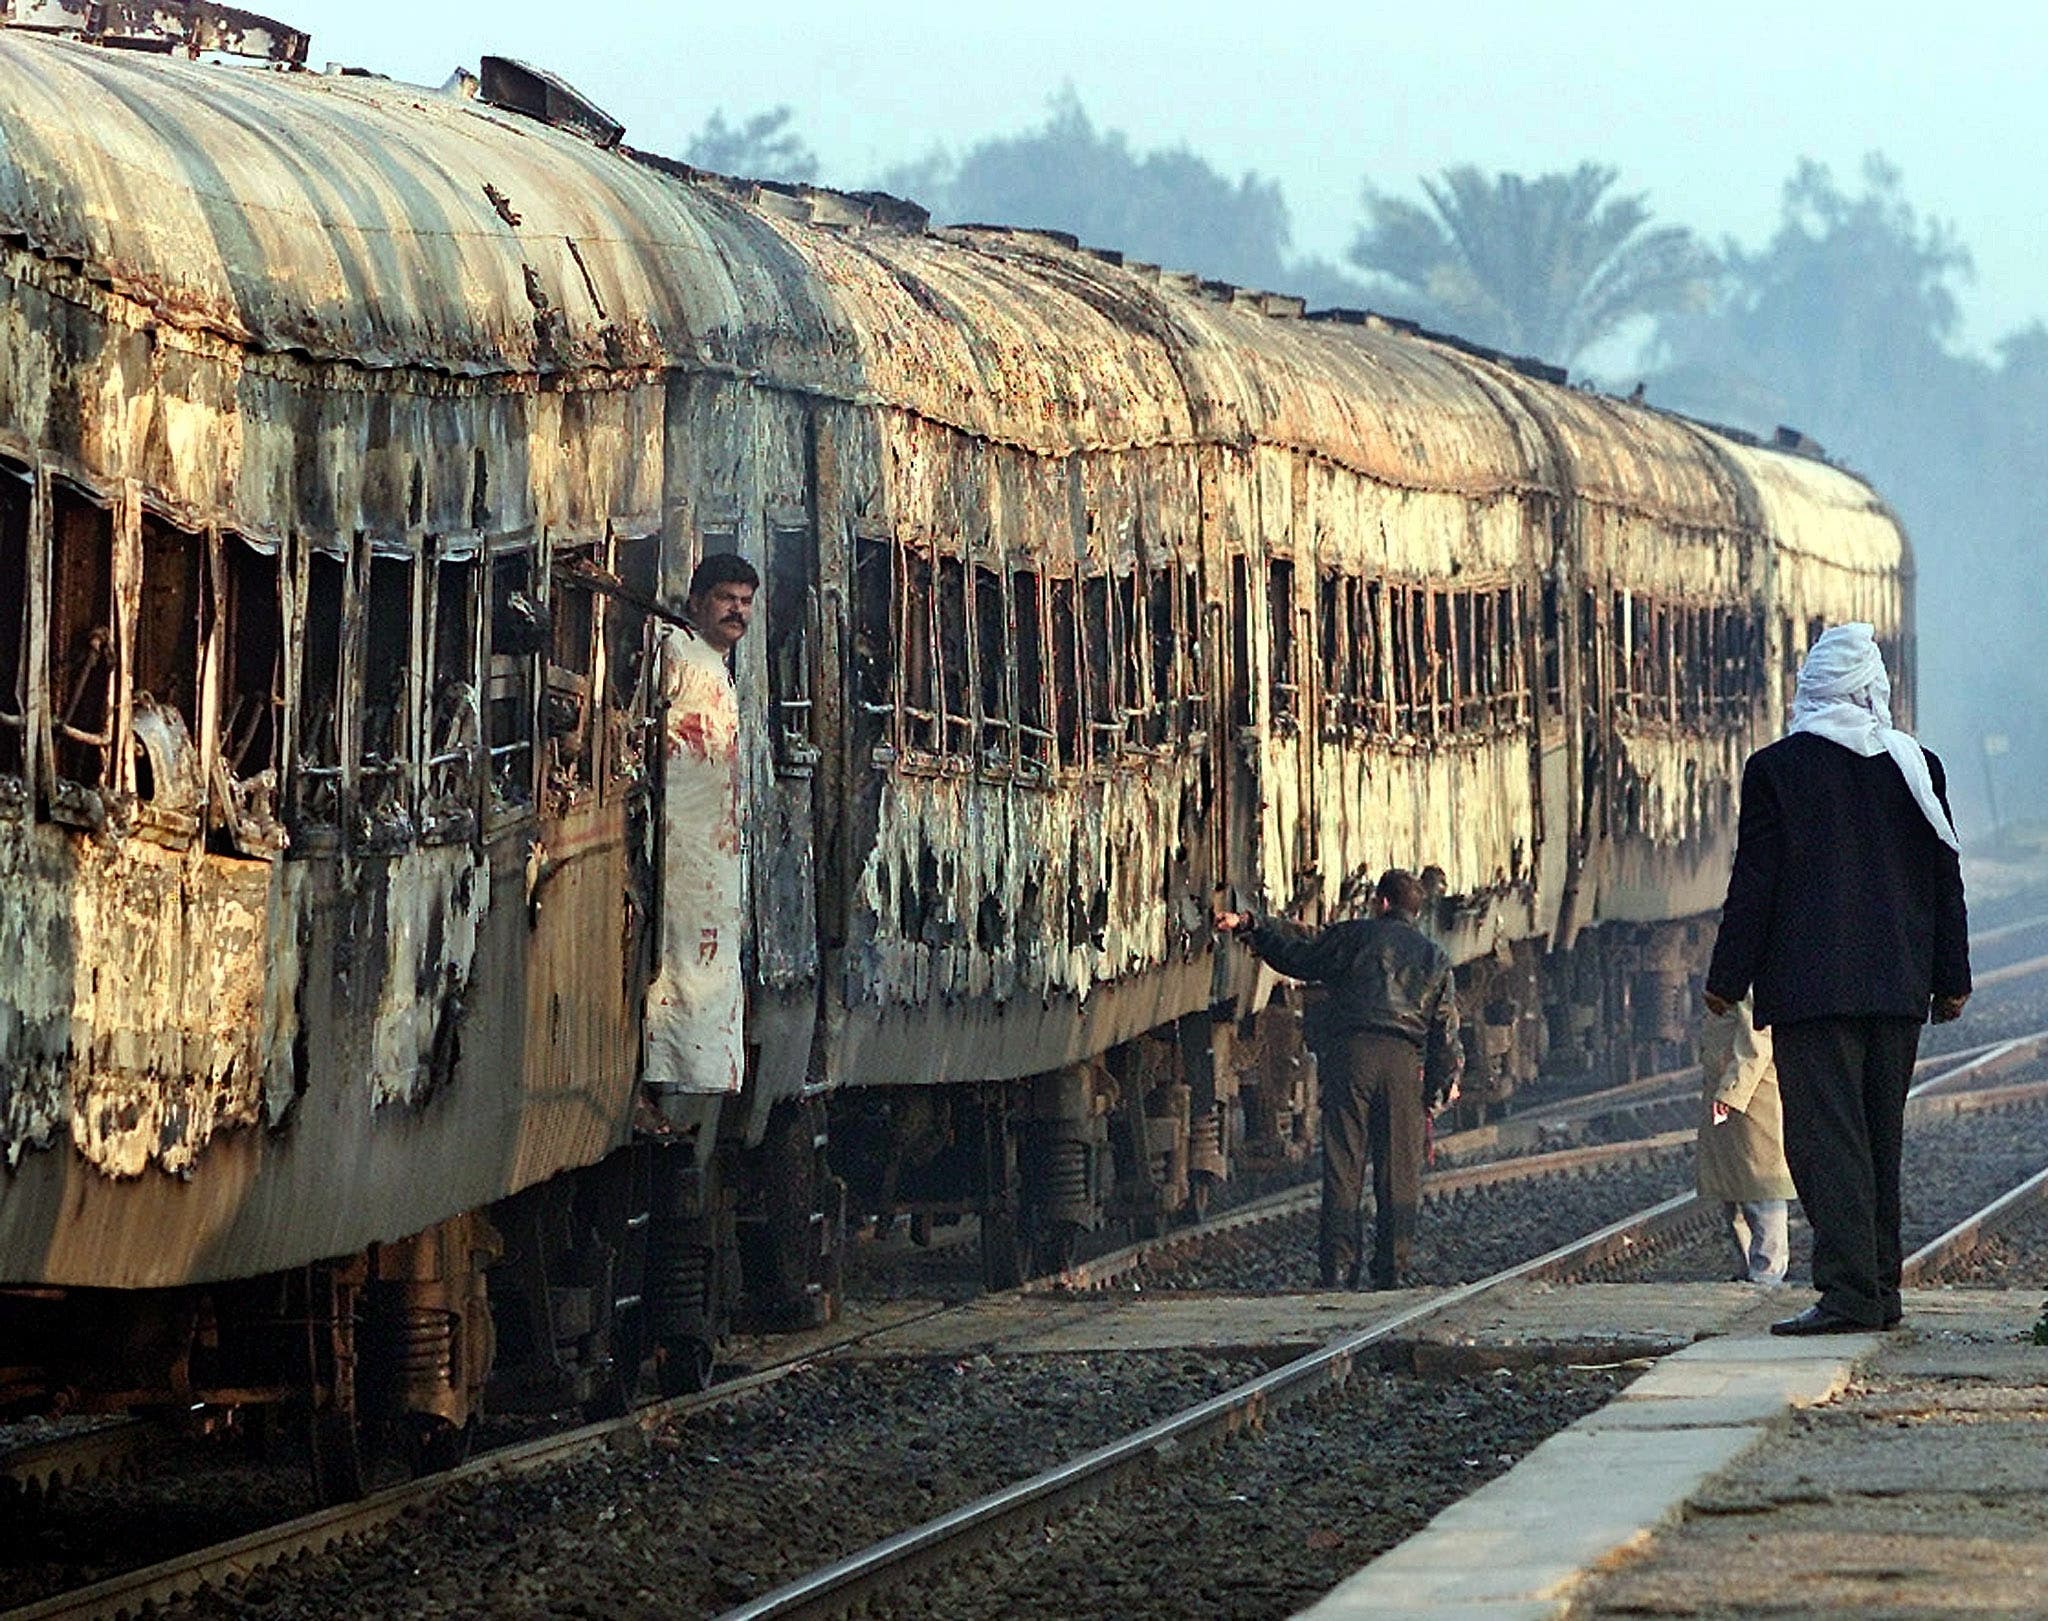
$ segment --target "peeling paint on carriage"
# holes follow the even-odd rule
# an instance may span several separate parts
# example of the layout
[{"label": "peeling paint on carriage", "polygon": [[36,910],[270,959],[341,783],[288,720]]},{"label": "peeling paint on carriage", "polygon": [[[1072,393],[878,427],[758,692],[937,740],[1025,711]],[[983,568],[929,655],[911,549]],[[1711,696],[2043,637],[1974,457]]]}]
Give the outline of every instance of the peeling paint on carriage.
[{"label": "peeling paint on carriage", "polygon": [[[173,852],[70,837],[46,825],[0,823],[0,956],[9,990],[0,1010],[0,1138],[11,1166],[27,1151],[67,1140],[107,1176],[134,1177],[153,1166],[180,1176],[191,1173],[215,1133],[262,1120],[276,1051],[266,1045],[265,998],[273,959],[271,871],[259,865],[198,866]],[[188,927],[168,936],[160,923],[166,915],[184,919]]]}]

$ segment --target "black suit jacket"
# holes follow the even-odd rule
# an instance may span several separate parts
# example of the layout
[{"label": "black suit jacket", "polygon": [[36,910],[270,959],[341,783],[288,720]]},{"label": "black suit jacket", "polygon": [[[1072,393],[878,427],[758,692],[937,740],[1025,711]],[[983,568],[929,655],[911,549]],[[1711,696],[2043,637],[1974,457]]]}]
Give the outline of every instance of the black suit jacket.
[{"label": "black suit jacket", "polygon": [[[1734,1002],[1754,988],[1754,1022],[1759,1026],[1835,1016],[1891,1015],[1925,1020],[1932,996],[1960,996],[1970,992],[1965,905],[1958,856],[1935,834],[1889,754],[1866,757],[1815,734],[1795,733],[1754,753],[1745,766],[1741,790],[1738,847],[1705,988]],[[1930,750],[1926,755],[1936,794],[1947,809],[1944,769]]]}]

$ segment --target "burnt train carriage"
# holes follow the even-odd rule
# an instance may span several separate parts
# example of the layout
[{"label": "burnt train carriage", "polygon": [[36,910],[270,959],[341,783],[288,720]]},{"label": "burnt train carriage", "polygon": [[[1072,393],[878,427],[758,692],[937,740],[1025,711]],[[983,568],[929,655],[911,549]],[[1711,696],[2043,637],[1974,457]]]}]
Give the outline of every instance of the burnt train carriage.
[{"label": "burnt train carriage", "polygon": [[[1435,869],[1433,924],[1463,965],[1480,1097],[1500,1100],[1541,1063],[1632,1066],[1673,1048],[1728,854],[1738,763],[1781,715],[1784,673],[1816,623],[1858,615],[1903,645],[1904,540],[1866,487],[1825,465],[1561,386],[1563,378],[1357,317],[1306,319],[1299,302],[1168,274],[1037,233],[933,230],[907,205],[704,177],[617,147],[618,128],[547,79],[488,60],[479,100],[365,78],[198,66],[2,29],[0,71],[0,1121],[10,1161],[0,1188],[0,1402],[246,1401],[309,1391],[343,1434],[364,1390],[443,1438],[467,1417],[490,1360],[486,1269],[506,1379],[593,1396],[653,1338],[675,1363],[701,1357],[742,1271],[754,1302],[784,1316],[828,1301],[843,1176],[864,1211],[980,1212],[993,1275],[1052,1260],[1082,1226],[1168,1216],[1244,1159],[1303,1153],[1313,1108],[1271,980],[1206,934],[1214,887],[1307,917],[1342,912],[1387,861]],[[636,1114],[668,839],[646,605],[675,601],[694,555],[724,548],[764,565],[763,627],[736,659],[748,841],[744,1090],[672,1080]]]}]

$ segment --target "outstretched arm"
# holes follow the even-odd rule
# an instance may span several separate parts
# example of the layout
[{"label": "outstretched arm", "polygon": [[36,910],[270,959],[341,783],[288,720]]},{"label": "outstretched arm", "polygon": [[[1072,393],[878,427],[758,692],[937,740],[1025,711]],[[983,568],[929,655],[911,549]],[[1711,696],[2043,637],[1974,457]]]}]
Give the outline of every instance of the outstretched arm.
[{"label": "outstretched arm", "polygon": [[1260,959],[1281,973],[1302,980],[1327,981],[1342,974],[1348,956],[1341,942],[1344,932],[1342,924],[1318,931],[1284,920],[1247,913],[1234,914],[1220,913],[1217,917],[1218,927],[1226,926],[1223,919],[1231,917],[1233,930]]}]

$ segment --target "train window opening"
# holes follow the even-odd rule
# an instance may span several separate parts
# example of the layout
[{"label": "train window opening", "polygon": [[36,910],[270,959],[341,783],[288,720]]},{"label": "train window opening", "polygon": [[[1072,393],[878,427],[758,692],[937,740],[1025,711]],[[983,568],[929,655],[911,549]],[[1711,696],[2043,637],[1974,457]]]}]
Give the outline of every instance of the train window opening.
[{"label": "train window opening", "polygon": [[477,752],[483,728],[478,700],[476,637],[479,567],[475,559],[446,557],[435,563],[431,633],[431,693],[422,825],[423,837],[452,842],[468,838],[473,828],[477,780]]},{"label": "train window opening", "polygon": [[204,639],[203,585],[206,559],[206,537],[173,526],[154,513],[145,511],[141,520],[142,586],[138,598],[133,686],[136,697],[176,711],[189,727],[196,721],[200,652]]},{"label": "train window opening", "polygon": [[1100,573],[1084,577],[1082,586],[1083,646],[1086,704],[1093,757],[1106,759],[1114,756],[1122,739],[1123,723],[1118,711],[1116,673],[1112,641],[1110,577]]},{"label": "train window opening", "polygon": [[[597,593],[567,582],[557,572],[548,605],[550,631],[544,714],[547,757],[545,764],[550,788],[557,795],[571,797],[594,782],[594,729],[590,698],[599,616]],[[570,562],[573,568],[589,556],[587,549],[556,551],[556,562]]]},{"label": "train window opening", "polygon": [[1676,660],[1677,654],[1674,627],[1674,610],[1670,605],[1661,603],[1655,606],[1653,622],[1654,641],[1652,674],[1653,690],[1657,699],[1656,716],[1669,723],[1676,720],[1677,679]]},{"label": "train window opening", "polygon": [[1255,712],[1251,682],[1252,664],[1250,633],[1251,598],[1248,560],[1240,555],[1231,559],[1231,620],[1230,718],[1233,725],[1248,728],[1255,724]]},{"label": "train window opening", "polygon": [[865,722],[864,731],[893,723],[896,686],[896,545],[886,538],[856,535],[854,549],[851,673],[855,711]]},{"label": "train window opening", "polygon": [[773,726],[771,739],[778,767],[802,771],[816,764],[814,741],[814,627],[818,617],[812,533],[807,522],[769,523],[767,565],[763,582],[766,655]]},{"label": "train window opening", "polygon": [[230,782],[249,782],[276,770],[283,709],[283,640],[280,550],[263,551],[232,533],[222,536],[223,622],[223,690],[220,711],[221,759]]},{"label": "train window opening", "polygon": [[1728,699],[1731,688],[1734,615],[1726,608],[1715,604],[1707,610],[1711,665],[1706,696],[1707,713],[1712,723],[1721,725],[1728,717]]},{"label": "train window opening", "polygon": [[535,595],[534,564],[528,551],[512,551],[492,557],[490,568],[489,656],[483,700],[492,810],[498,819],[513,817],[533,804],[536,658],[550,641],[546,610]]},{"label": "train window opening", "polygon": [[939,751],[937,675],[934,661],[932,567],[930,556],[921,549],[905,548],[902,559],[900,606],[903,747],[933,755]]},{"label": "train window opening", "polygon": [[1016,571],[1011,577],[1018,756],[1039,774],[1052,765],[1056,752],[1056,739],[1048,723],[1046,696],[1046,653],[1039,576],[1029,571]]},{"label": "train window opening", "polygon": [[92,790],[106,785],[113,739],[113,684],[117,642],[114,625],[114,525],[111,510],[66,484],[52,484],[51,580],[49,590],[49,686],[57,777],[62,781]]},{"label": "train window opening", "polygon": [[1012,722],[1008,690],[1010,626],[1004,598],[1002,576],[993,569],[977,565],[973,571],[973,603],[979,730],[977,754],[984,769],[1008,770],[1012,763]]},{"label": "train window opening", "polygon": [[[1599,646],[1601,629],[1598,614],[1598,598],[1593,588],[1583,588],[1580,594],[1578,634],[1581,689],[1580,700],[1587,722],[1601,714],[1600,692],[1601,664]],[[1609,623],[1608,629],[1616,644],[1615,669],[1626,670],[1619,648],[1621,618],[1617,617]],[[1618,688],[1615,701],[1617,708],[1621,701]]]},{"label": "train window opening", "polygon": [[1696,606],[1688,606],[1684,611],[1681,660],[1684,674],[1681,691],[1681,718],[1687,725],[1697,727],[1709,710],[1713,680],[1713,663],[1707,652],[1709,636],[1702,626],[1706,611]]},{"label": "train window opening", "polygon": [[1407,586],[1395,585],[1388,588],[1394,729],[1398,735],[1411,736],[1417,732],[1414,698],[1413,621],[1409,606],[1409,592]]},{"label": "train window opening", "polygon": [[1051,683],[1059,764],[1066,769],[1080,766],[1084,758],[1083,692],[1080,647],[1081,641],[1075,582],[1071,577],[1055,577],[1048,584],[1052,654]]},{"label": "train window opening", "polygon": [[1630,598],[1630,679],[1632,707],[1636,720],[1650,720],[1660,715],[1664,685],[1659,667],[1657,628],[1659,609],[1649,598],[1632,594]]},{"label": "train window opening", "polygon": [[346,601],[346,565],[341,558],[316,550],[307,560],[304,622],[299,651],[298,711],[291,805],[294,840],[303,849],[307,832],[339,828],[341,812],[341,700],[342,638]]},{"label": "train window opening", "polygon": [[1452,604],[1454,626],[1459,725],[1467,730],[1480,731],[1489,723],[1488,702],[1492,694],[1494,678],[1490,629],[1479,618],[1480,604],[1485,600],[1469,590],[1453,593]]},{"label": "train window opening", "polygon": [[358,759],[358,802],[376,843],[410,835],[409,785],[414,707],[412,678],[414,565],[412,559],[372,554],[368,572],[361,688],[361,726]]},{"label": "train window opening", "polygon": [[1117,649],[1116,718],[1121,723],[1115,739],[1118,747],[1142,745],[1145,740],[1145,720],[1148,707],[1144,578],[1135,566],[1129,573],[1116,577],[1112,593],[1115,645]]},{"label": "train window opening", "polygon": [[1199,738],[1208,728],[1210,683],[1212,679],[1208,622],[1202,573],[1198,563],[1182,570],[1182,631],[1184,654],[1182,664],[1182,736],[1191,739]]},{"label": "train window opening", "polygon": [[1343,576],[1332,568],[1323,572],[1318,582],[1317,605],[1317,628],[1322,686],[1321,702],[1324,731],[1339,731],[1345,723],[1346,671],[1346,627],[1343,622]]},{"label": "train window opening", "polygon": [[1387,590],[1376,580],[1365,583],[1363,612],[1367,642],[1366,680],[1365,693],[1368,705],[1368,731],[1383,732],[1390,728],[1389,706],[1391,695],[1389,682],[1388,647],[1384,600]]},{"label": "train window opening", "polygon": [[[1632,644],[1633,618],[1629,593],[1616,591],[1612,596],[1609,624],[1613,701],[1617,715],[1628,715],[1632,710],[1635,686]],[[1585,630],[1590,633],[1590,617]]]},{"label": "train window opening", "polygon": [[1430,594],[1430,619],[1425,631],[1424,645],[1428,647],[1433,683],[1432,727],[1439,733],[1455,725],[1457,714],[1457,675],[1451,594],[1433,590]]},{"label": "train window opening", "polygon": [[1560,594],[1555,579],[1545,579],[1542,586],[1540,609],[1541,621],[1539,630],[1542,659],[1542,684],[1545,703],[1552,713],[1561,713],[1563,706],[1562,628]]},{"label": "train window opening", "polygon": [[1372,682],[1375,638],[1365,582],[1347,575],[1343,585],[1342,617],[1345,629],[1345,663],[1343,672],[1344,720],[1349,727],[1363,734],[1370,734],[1374,727],[1372,700]]},{"label": "train window opening", "polygon": [[[1521,597],[1518,587],[1504,587],[1494,591],[1491,606],[1493,625],[1492,648],[1492,710],[1497,725],[1515,727],[1526,720],[1528,690],[1522,652],[1521,619],[1518,607]],[[1479,609],[1484,616],[1487,605],[1483,598]]]},{"label": "train window opening", "polygon": [[217,850],[266,857],[282,847],[277,817],[284,707],[284,652],[281,548],[263,549],[228,531],[220,540],[221,640],[218,721],[220,776],[228,803],[216,807],[212,845]]},{"label": "train window opening", "polygon": [[1182,676],[1179,630],[1176,619],[1176,593],[1174,573],[1164,565],[1152,568],[1148,580],[1148,645],[1150,656],[1150,681],[1147,742],[1156,749],[1173,745],[1180,724]]},{"label": "train window opening", "polygon": [[[612,572],[628,595],[608,603],[604,612],[605,682],[611,705],[621,717],[632,713],[645,672],[648,614],[639,604],[656,602],[659,594],[660,535],[616,536],[613,543]],[[607,768],[615,771],[623,762],[615,758]]]},{"label": "train window opening", "polygon": [[959,557],[941,555],[938,566],[937,617],[938,674],[944,723],[941,751],[950,756],[971,759],[975,751],[975,726],[969,619],[967,564]]},{"label": "train window opening", "polygon": [[1272,698],[1272,723],[1276,730],[1291,731],[1297,726],[1300,678],[1297,665],[1298,653],[1294,631],[1295,594],[1294,565],[1289,559],[1273,559],[1268,564],[1267,595],[1269,646],[1269,681]]},{"label": "train window opening", "polygon": [[33,473],[27,468],[0,461],[0,777],[26,780],[28,755],[27,734],[29,561],[33,511]]}]

